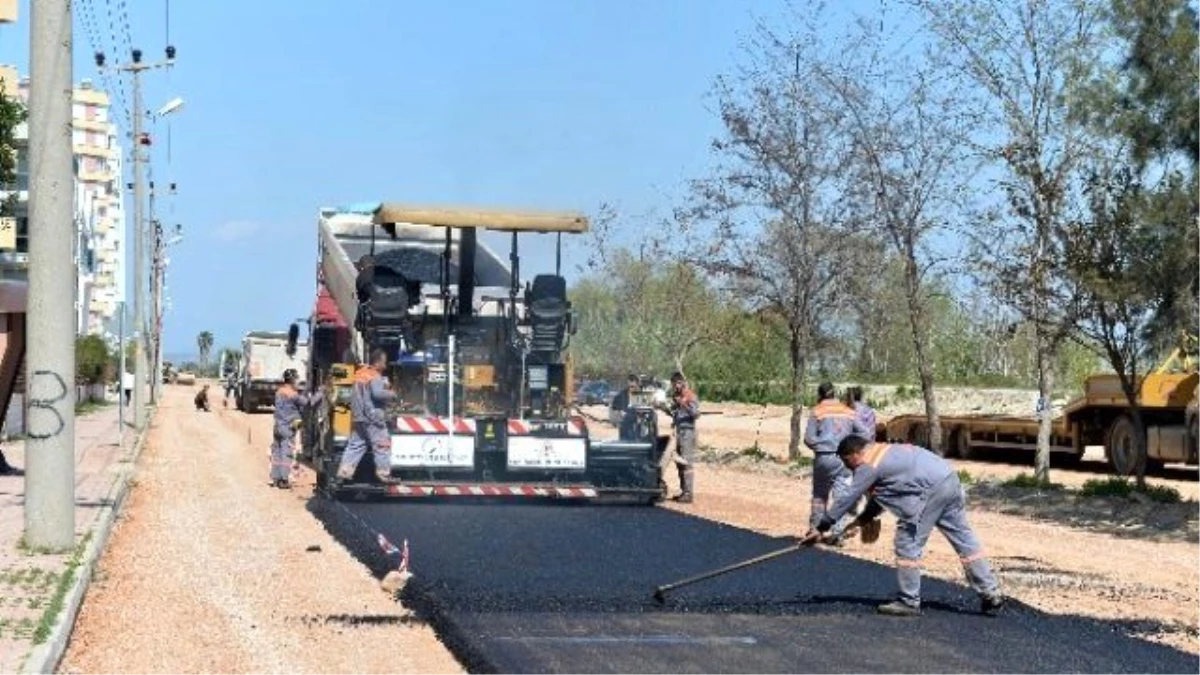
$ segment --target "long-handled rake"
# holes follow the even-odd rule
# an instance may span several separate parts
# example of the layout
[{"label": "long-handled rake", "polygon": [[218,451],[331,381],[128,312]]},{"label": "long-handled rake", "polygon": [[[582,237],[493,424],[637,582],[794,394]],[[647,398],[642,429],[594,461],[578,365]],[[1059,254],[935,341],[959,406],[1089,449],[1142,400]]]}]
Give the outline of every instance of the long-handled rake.
[{"label": "long-handled rake", "polygon": [[808,548],[817,541],[820,535],[813,535],[785,548],[765,554],[711,571],[696,575],[682,580],[657,587],[653,595],[655,601],[661,604],[665,603],[665,594],[670,591],[734,571],[762,563],[772,559]]}]

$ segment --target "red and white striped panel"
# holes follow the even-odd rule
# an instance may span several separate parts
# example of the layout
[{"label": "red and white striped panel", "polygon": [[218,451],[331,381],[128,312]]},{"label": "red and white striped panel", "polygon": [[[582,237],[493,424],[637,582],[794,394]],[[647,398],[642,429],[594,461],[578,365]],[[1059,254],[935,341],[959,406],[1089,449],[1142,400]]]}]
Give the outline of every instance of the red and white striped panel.
[{"label": "red and white striped panel", "polygon": [[464,485],[460,486],[424,485],[389,485],[387,491],[389,495],[407,497],[444,496],[538,497],[581,498],[591,498],[599,496],[594,488],[574,487],[545,487],[525,485]]},{"label": "red and white striped panel", "polygon": [[[416,416],[399,416],[397,420],[397,434],[448,434],[451,430],[451,420],[447,418]],[[453,423],[453,431],[457,434],[475,434],[476,420],[456,417]]]},{"label": "red and white striped panel", "polygon": [[[508,435],[513,436],[522,436],[531,435],[535,425],[541,426],[539,423],[533,423],[523,420],[510,419],[508,422]],[[575,436],[582,436],[586,435],[586,425],[583,419],[578,417],[572,417],[564,424],[568,435]]]}]

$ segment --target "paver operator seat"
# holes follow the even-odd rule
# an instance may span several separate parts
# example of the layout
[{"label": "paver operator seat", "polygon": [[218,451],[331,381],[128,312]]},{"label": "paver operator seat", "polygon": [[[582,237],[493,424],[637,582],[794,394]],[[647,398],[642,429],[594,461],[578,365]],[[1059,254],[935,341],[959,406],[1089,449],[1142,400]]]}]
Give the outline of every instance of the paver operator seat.
[{"label": "paver operator seat", "polygon": [[544,274],[535,276],[526,296],[532,330],[530,342],[530,348],[533,353],[555,354],[563,350],[569,317],[570,304],[567,299],[565,279],[561,276]]}]

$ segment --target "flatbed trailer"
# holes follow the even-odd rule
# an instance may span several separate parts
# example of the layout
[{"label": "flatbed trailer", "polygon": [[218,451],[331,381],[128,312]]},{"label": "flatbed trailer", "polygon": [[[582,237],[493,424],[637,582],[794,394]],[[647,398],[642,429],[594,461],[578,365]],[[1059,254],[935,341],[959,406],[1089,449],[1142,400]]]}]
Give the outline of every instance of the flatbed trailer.
[{"label": "flatbed trailer", "polygon": [[[555,274],[540,274],[522,288],[519,279],[518,232],[550,233],[561,234],[587,231],[587,219],[580,214],[462,209],[375,204],[342,209],[323,209],[318,220],[319,261],[316,300],[309,333],[309,379],[324,383],[327,401],[305,425],[299,460],[315,469],[319,490],[332,497],[601,499],[630,498],[649,504],[666,496],[658,464],[667,439],[659,434],[653,408],[635,410],[632,414],[646,417],[640,434],[609,442],[592,439],[585,419],[572,414],[573,376],[568,344],[576,328],[557,261]],[[352,480],[336,481],[336,469],[351,433],[349,402],[356,367],[376,347],[389,353],[387,379],[400,398],[387,417],[391,445],[388,483],[377,480],[371,453],[366,454]],[[476,237],[483,228],[512,233],[508,265]],[[356,265],[365,255],[374,259],[375,271],[367,283]]]},{"label": "flatbed trailer", "polygon": [[[1118,475],[1133,475],[1140,461],[1135,449],[1136,432],[1131,412],[1117,374],[1103,374],[1090,377],[1085,382],[1083,395],[1069,402],[1052,422],[1050,449],[1053,457],[1070,464],[1079,463],[1087,446],[1103,446],[1108,463]],[[1154,469],[1168,463],[1198,464],[1197,433],[1197,372],[1195,360],[1179,348],[1153,372],[1140,379],[1139,401],[1144,429],[1147,468]],[[939,416],[946,456],[966,459],[977,457],[989,450],[1036,450],[1039,422],[1034,418],[992,415],[948,416]],[[902,415],[890,419],[881,431],[884,440],[928,445],[928,425],[924,415]]]}]

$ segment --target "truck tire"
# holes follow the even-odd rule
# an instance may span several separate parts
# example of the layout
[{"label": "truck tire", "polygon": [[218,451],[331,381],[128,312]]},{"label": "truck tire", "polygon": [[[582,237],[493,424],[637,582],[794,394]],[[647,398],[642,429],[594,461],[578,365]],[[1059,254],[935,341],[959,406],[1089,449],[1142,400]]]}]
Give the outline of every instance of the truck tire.
[{"label": "truck tire", "polygon": [[1195,464],[1200,458],[1200,416],[1193,415],[1188,426],[1189,450],[1189,464]]},{"label": "truck tire", "polygon": [[[1117,475],[1122,476],[1137,475],[1139,464],[1143,464],[1147,461],[1144,452],[1139,455],[1136,449],[1135,436],[1135,429],[1132,419],[1127,415],[1119,415],[1110,426],[1105,439],[1105,452],[1109,464]],[[1146,442],[1143,438],[1143,449]]]}]

